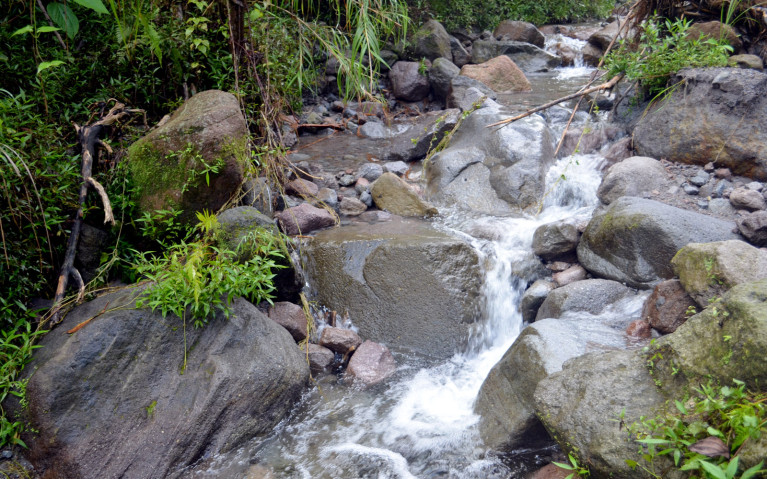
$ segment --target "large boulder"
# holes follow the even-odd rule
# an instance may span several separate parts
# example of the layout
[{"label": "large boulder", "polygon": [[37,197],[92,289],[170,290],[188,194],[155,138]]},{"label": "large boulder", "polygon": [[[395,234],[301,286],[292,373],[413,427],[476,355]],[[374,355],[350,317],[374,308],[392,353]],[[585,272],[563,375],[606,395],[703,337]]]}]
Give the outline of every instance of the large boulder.
[{"label": "large boulder", "polygon": [[431,19],[424,24],[414,35],[411,41],[414,45],[414,51],[416,59],[426,58],[431,61],[441,57],[452,61],[452,52],[450,44],[450,36],[442,25],[438,21]]},{"label": "large boulder", "polygon": [[674,274],[671,265],[671,260],[682,247],[693,242],[709,242],[739,238],[733,231],[733,224],[727,221],[670,206],[653,200],[631,197],[620,197],[607,208],[593,217],[582,236],[577,251],[579,262],[594,275],[623,282],[635,288],[649,289],[662,280],[672,278]]},{"label": "large boulder", "polygon": [[460,74],[460,68],[454,64],[449,60],[445,58],[438,58],[433,63],[429,71],[429,81],[436,100],[444,101],[449,93],[452,79]]},{"label": "large boulder", "polygon": [[427,97],[430,91],[430,87],[427,73],[423,68],[420,62],[411,62],[399,61],[392,66],[389,72],[389,77],[392,87],[392,92],[397,99],[414,102],[419,101]]},{"label": "large boulder", "polygon": [[501,55],[507,55],[524,73],[530,73],[543,71],[547,71],[560,66],[562,59],[532,44],[518,41],[498,41],[478,40],[473,43],[472,56],[473,63],[482,63]]},{"label": "large boulder", "polygon": [[536,322],[546,318],[560,318],[570,313],[586,313],[594,315],[600,313],[609,305],[636,294],[633,290],[618,282],[601,279],[590,279],[571,283],[550,292],[538,310],[536,317]]},{"label": "large boulder", "polygon": [[574,256],[580,237],[580,233],[577,227],[572,221],[565,219],[546,224],[537,228],[533,236],[533,241],[532,245],[534,253],[543,259],[548,261],[552,261],[564,258],[568,256]]},{"label": "large boulder", "polygon": [[453,136],[450,146],[433,156],[425,167],[428,197],[436,201],[453,204],[466,209],[489,213],[506,213],[516,210],[528,208],[538,203],[544,192],[546,172],[554,160],[554,139],[544,119],[536,115],[518,121],[499,129],[490,129],[486,126],[507,117],[495,102],[488,101],[484,107],[477,110],[465,119]]},{"label": "large boulder", "polygon": [[495,92],[514,92],[529,91],[532,89],[530,83],[523,73],[508,56],[502,55],[477,65],[466,65],[461,68],[460,74],[481,82],[486,85]]},{"label": "large boulder", "polygon": [[524,329],[500,361],[491,370],[481,387],[474,410],[480,416],[479,431],[485,445],[494,449],[513,449],[547,435],[535,413],[534,393],[539,382],[545,378],[561,370],[566,361],[592,351],[609,350],[626,347],[627,342],[623,330],[604,324],[587,321],[562,320],[550,318],[536,322]]},{"label": "large boulder", "polygon": [[[236,449],[256,435],[268,433],[289,412],[308,384],[309,367],[290,334],[244,299],[234,299],[229,319],[220,314],[203,328],[184,327],[180,318],[135,308],[135,299],[143,290],[131,288],[100,297],[73,310],[60,326],[44,337],[32,363],[25,370],[30,374],[27,388],[28,408],[26,413],[37,433],[24,439],[30,447],[29,457],[45,478],[93,478],[116,477],[171,478],[181,477],[183,469],[204,458]],[[67,333],[80,324],[79,332]]]},{"label": "large boulder", "polygon": [[490,88],[481,82],[462,75],[458,75],[452,79],[446,102],[447,108],[457,108],[463,111],[469,111],[475,109],[476,105],[485,103],[480,101],[483,97],[486,99],[494,100],[498,97]]},{"label": "large boulder", "polygon": [[373,200],[378,208],[389,212],[396,215],[411,217],[427,217],[436,216],[438,213],[437,209],[420,198],[409,186],[406,181],[394,174],[387,172],[382,175],[371,185],[370,190]]},{"label": "large boulder", "polygon": [[510,20],[504,20],[498,24],[493,33],[494,37],[499,40],[509,40],[530,43],[540,48],[544,48],[545,38],[544,34],[531,23],[527,22]]},{"label": "large boulder", "polygon": [[428,223],[418,220],[395,219],[385,223],[359,224],[325,231],[316,235],[305,247],[306,269],[317,300],[333,310],[347,312],[362,336],[374,341],[408,348],[441,358],[449,357],[461,348],[477,315],[481,277],[476,252],[464,242],[435,230]]},{"label": "large boulder", "polygon": [[248,128],[236,97],[230,93],[216,90],[209,90],[194,95],[173,113],[170,119],[130,146],[128,150],[127,165],[138,193],[138,205],[143,212],[176,209],[182,211],[181,220],[188,223],[196,222],[195,213],[202,210],[217,211],[239,190],[248,156],[247,149]]},{"label": "large boulder", "polygon": [[747,213],[737,220],[737,225],[740,232],[750,243],[761,248],[767,246],[767,211],[755,211],[757,212]]},{"label": "large boulder", "polygon": [[652,158],[635,156],[619,162],[610,167],[605,174],[597,192],[600,201],[605,204],[609,204],[621,196],[647,197],[651,195],[653,191],[664,192],[670,188],[672,184],[664,167],[659,161]]},{"label": "large boulder", "polygon": [[639,121],[634,131],[634,145],[639,154],[656,158],[666,158],[671,161],[703,165],[714,161],[718,167],[727,167],[735,174],[763,180],[767,179],[767,131],[762,127],[767,121],[767,73],[749,69],[725,68],[683,69],[671,79],[671,84],[680,84],[665,100],[654,105]]},{"label": "large boulder", "polygon": [[283,232],[288,235],[301,235],[309,233],[316,230],[332,226],[336,223],[336,218],[331,212],[324,208],[320,208],[313,206],[308,203],[302,203],[300,205],[286,209],[275,215],[277,221]]},{"label": "large boulder", "polygon": [[679,251],[672,260],[673,270],[679,277],[684,288],[699,305],[704,307],[735,285],[760,279],[767,278],[767,251],[761,250],[742,241],[732,240],[708,243],[693,243],[686,246]]}]

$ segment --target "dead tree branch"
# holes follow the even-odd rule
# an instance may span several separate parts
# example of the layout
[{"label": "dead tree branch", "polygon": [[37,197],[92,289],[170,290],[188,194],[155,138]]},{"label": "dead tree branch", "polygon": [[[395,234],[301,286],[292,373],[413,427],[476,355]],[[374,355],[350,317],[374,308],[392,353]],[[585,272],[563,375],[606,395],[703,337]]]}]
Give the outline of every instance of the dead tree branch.
[{"label": "dead tree branch", "polygon": [[109,150],[99,138],[106,128],[132,114],[143,113],[143,110],[126,108],[124,104],[115,101],[113,106],[102,118],[91,125],[82,127],[74,124],[82,150],[82,166],[81,170],[82,180],[79,195],[79,205],[71,231],[64,260],[60,273],[53,307],[51,311],[51,327],[61,322],[61,309],[70,276],[79,286],[78,302],[82,300],[84,293],[84,286],[79,272],[74,266],[74,262],[81,229],[84,206],[90,185],[98,191],[104,205],[105,223],[114,223],[110,202],[105,190],[92,176],[93,161],[97,156],[97,146]]}]

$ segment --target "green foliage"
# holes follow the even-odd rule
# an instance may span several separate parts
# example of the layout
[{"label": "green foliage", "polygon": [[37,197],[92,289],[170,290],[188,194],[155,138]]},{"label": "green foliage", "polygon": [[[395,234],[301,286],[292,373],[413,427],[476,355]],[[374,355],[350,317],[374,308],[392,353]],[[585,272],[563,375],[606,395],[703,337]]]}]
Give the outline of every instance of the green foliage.
[{"label": "green foliage", "polygon": [[732,47],[727,44],[725,40],[705,37],[697,38],[688,37],[688,31],[692,22],[688,19],[677,19],[673,22],[667,19],[661,24],[657,18],[650,18],[643,23],[643,30],[636,46],[627,41],[622,41],[619,47],[609,53],[605,60],[605,67],[608,71],[608,77],[621,73],[625,74],[627,79],[638,82],[651,98],[668,91],[667,84],[670,75],[685,67],[703,67],[726,66]]},{"label": "green foliage", "polygon": [[590,477],[590,472],[588,468],[581,466],[578,462],[576,458],[573,454],[568,454],[569,464],[554,462],[552,463],[562,469],[573,471],[564,479],[572,479],[576,477]]},{"label": "green foliage", "polygon": [[526,0],[511,2],[499,0],[460,0],[456,1],[448,0],[428,0],[430,9],[438,20],[442,22],[448,30],[460,28],[476,27],[482,29],[494,29],[502,20],[519,20],[526,21],[539,25],[555,22],[571,22],[589,19],[598,19],[607,18],[616,3],[609,0],[598,0],[591,2],[584,2],[569,0]]},{"label": "green foliage", "polygon": [[676,411],[671,411],[653,418],[644,418],[628,427],[629,433],[639,445],[639,452],[644,462],[626,461],[632,467],[640,467],[654,477],[663,478],[663,459],[672,461],[675,468],[689,472],[691,478],[712,479],[725,479],[763,477],[767,471],[761,463],[741,472],[739,454],[745,442],[759,439],[767,423],[767,393],[755,394],[747,392],[742,381],[734,380],[735,387],[724,386],[718,388],[707,384],[696,390],[699,397],[683,402],[678,400],[674,402]]},{"label": "green foliage", "polygon": [[[137,305],[160,310],[165,317],[170,312],[183,319],[188,309],[198,327],[206,323],[211,315],[218,309],[229,316],[229,305],[236,296],[243,296],[255,303],[266,301],[270,302],[275,288],[272,281],[274,277],[273,270],[281,267],[278,261],[285,258],[279,238],[265,230],[256,230],[241,241],[234,251],[215,244],[218,228],[215,216],[198,213],[199,229],[203,237],[197,241],[188,243],[182,242],[173,246],[160,258],[152,258],[143,253],[136,268],[141,275],[154,282]],[[238,261],[242,252],[247,252],[247,260]]]}]

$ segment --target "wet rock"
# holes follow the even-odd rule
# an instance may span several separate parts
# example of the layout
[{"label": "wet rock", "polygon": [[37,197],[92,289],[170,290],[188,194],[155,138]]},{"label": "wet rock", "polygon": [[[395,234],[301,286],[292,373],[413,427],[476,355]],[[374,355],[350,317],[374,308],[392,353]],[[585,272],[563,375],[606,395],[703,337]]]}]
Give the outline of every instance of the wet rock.
[{"label": "wet rock", "polygon": [[580,238],[580,234],[577,228],[571,221],[565,220],[562,220],[546,224],[537,228],[534,234],[532,246],[535,254],[547,261],[554,261],[568,257],[574,257],[578,242]]},{"label": "wet rock", "polygon": [[650,338],[652,335],[652,329],[648,321],[640,319],[631,322],[626,330],[626,335],[632,338],[643,339]]},{"label": "wet rock", "polygon": [[550,292],[557,287],[555,283],[542,279],[538,279],[523,293],[520,303],[520,310],[524,322],[529,323],[534,321],[538,310]]},{"label": "wet rock", "polygon": [[541,306],[536,316],[536,322],[546,318],[559,318],[569,312],[585,312],[593,315],[601,313],[608,305],[635,294],[633,290],[618,282],[601,279],[590,279],[574,282],[556,289],[549,294]]},{"label": "wet rock", "polygon": [[609,143],[616,140],[622,133],[618,128],[611,126],[599,126],[585,131],[580,128],[569,129],[566,133],[558,154],[559,159],[576,153],[585,154],[596,152]]},{"label": "wet rock", "polygon": [[486,85],[495,92],[511,92],[530,91],[531,87],[530,83],[520,69],[506,56],[502,55],[491,59],[483,63],[475,65],[466,65],[460,69],[460,74],[481,82]]},{"label": "wet rock", "polygon": [[385,173],[371,185],[371,194],[375,203],[378,208],[400,216],[430,217],[438,214],[437,209],[420,198],[416,193],[412,191],[405,181],[392,173]]},{"label": "wet rock", "polygon": [[334,352],[327,348],[314,343],[305,343],[303,352],[308,359],[310,368],[312,374],[320,374],[328,371],[334,362],[335,356]]},{"label": "wet rock", "polygon": [[699,305],[703,307],[707,306],[710,300],[720,296],[726,291],[737,284],[754,281],[767,277],[767,252],[738,240],[732,240],[707,243],[695,243],[689,244],[680,250],[673,258],[672,265],[684,288]]},{"label": "wet rock", "polygon": [[700,170],[689,180],[691,184],[700,187],[704,186],[710,180],[710,176],[706,171]]},{"label": "wet rock", "polygon": [[372,163],[368,162],[370,163],[365,163],[360,166],[357,172],[357,178],[363,178],[369,182],[373,182],[380,177],[384,173],[382,165],[376,163]]},{"label": "wet rock", "polygon": [[288,302],[275,302],[273,306],[269,308],[268,317],[288,331],[297,342],[303,341],[307,336],[307,319],[301,306]]},{"label": "wet rock", "polygon": [[416,59],[425,58],[431,61],[441,57],[452,61],[452,53],[450,45],[450,36],[444,28],[438,21],[431,19],[426,22],[415,34],[412,40],[414,44],[414,51]]},{"label": "wet rock", "polygon": [[267,178],[261,177],[247,179],[242,188],[243,197],[241,202],[243,206],[251,206],[255,208],[264,215],[272,217],[274,213],[274,206],[272,200],[272,192],[270,184]]},{"label": "wet rock", "polygon": [[[356,182],[354,186],[355,191],[359,194],[363,193],[365,191],[369,191],[370,185],[370,181],[363,177],[360,177]],[[381,177],[379,173],[376,177]],[[381,175],[382,173],[384,171],[381,171]]]},{"label": "wet rock", "polygon": [[289,182],[285,185],[285,189],[286,193],[296,196],[305,197],[313,197],[317,195],[319,188],[315,183],[300,178]]},{"label": "wet rock", "polygon": [[453,63],[459,68],[471,62],[471,54],[464,47],[459,40],[451,36],[450,39],[450,44],[452,56]]},{"label": "wet rock", "polygon": [[[620,28],[620,22],[615,21],[598,30],[588,37],[588,44],[595,46],[602,52],[606,51],[610,44],[619,32]],[[618,39],[622,38],[622,34]]]},{"label": "wet rock", "polygon": [[488,99],[491,101],[496,97],[495,93],[486,86],[480,82],[464,76],[459,75],[451,81],[451,89],[446,100],[446,104],[448,108],[457,108],[463,111],[471,111],[479,107],[489,104]]},{"label": "wet rock", "polygon": [[582,54],[585,64],[587,65],[596,67],[599,63],[604,53],[600,48],[590,43],[585,45],[582,49]]},{"label": "wet rock", "polygon": [[634,131],[634,144],[639,154],[656,158],[666,157],[669,161],[703,165],[714,157],[718,166],[729,168],[733,173],[764,181],[767,177],[767,132],[760,126],[767,123],[767,97],[763,94],[767,81],[767,74],[754,70],[723,68],[684,69],[671,78],[670,83],[679,83],[685,87],[675,89],[660,106],[651,107],[638,123]]},{"label": "wet rock", "polygon": [[[195,213],[203,210],[218,211],[239,189],[243,179],[247,146],[248,129],[237,99],[231,93],[215,90],[209,90],[194,95],[175,111],[168,121],[131,145],[128,151],[127,165],[135,185],[140,191],[137,201],[140,211],[168,210],[175,207],[183,212],[180,217],[181,221],[188,224],[196,224]],[[216,174],[206,170],[206,165],[219,165],[219,170]],[[199,156],[205,161],[198,161]]]},{"label": "wet rock", "polygon": [[473,63],[482,63],[502,55],[509,57],[523,72],[530,73],[550,70],[559,66],[562,60],[558,57],[534,45],[527,43],[515,41],[506,41],[478,40],[473,43],[472,56]]},{"label": "wet rock", "polygon": [[297,206],[289,208],[277,214],[276,218],[280,227],[284,233],[290,235],[307,234],[316,230],[332,226],[336,223],[335,217],[328,211],[322,208],[318,208],[306,203]]},{"label": "wet rock", "polygon": [[369,339],[412,349],[431,356],[447,358],[459,350],[477,316],[481,276],[476,252],[466,243],[432,228],[428,223],[417,220],[392,217],[385,221],[372,224],[356,224],[318,233],[305,247],[307,273],[317,301],[336,311],[347,311],[362,335]]},{"label": "wet rock", "polygon": [[575,265],[570,267],[563,271],[553,274],[552,278],[557,285],[561,287],[579,281],[586,279],[587,275],[587,271],[583,267],[579,265]]},{"label": "wet rock", "polygon": [[420,74],[421,64],[418,62],[407,62],[399,61],[394,64],[389,72],[389,77],[392,87],[392,92],[397,99],[414,102],[419,101],[425,98],[429,95],[430,87],[428,78],[425,73]]},{"label": "wet rock", "polygon": [[433,63],[429,71],[429,82],[436,99],[440,101],[445,101],[450,90],[451,84],[451,80],[460,73],[460,68],[446,58],[438,58]]},{"label": "wet rock", "polygon": [[[218,313],[204,328],[187,327],[184,336],[180,318],[135,308],[134,300],[142,289],[130,288],[98,298],[71,311],[60,326],[45,336],[26,372],[31,373],[27,388],[28,414],[37,433],[26,440],[37,471],[57,477],[66,470],[67,477],[89,478],[122,477],[160,478],[177,477],[204,454],[218,455],[238,448],[255,436],[268,433],[290,411],[307,387],[309,368],[289,333],[241,297],[233,300],[230,318]],[[99,317],[71,336],[66,331],[95,316]]]},{"label": "wet rock", "polygon": [[716,215],[720,217],[732,217],[736,214],[736,210],[733,208],[728,199],[720,198],[712,198],[709,202],[708,207],[709,211]]},{"label": "wet rock", "polygon": [[316,199],[324,203],[331,208],[335,208],[338,204],[338,196],[336,190],[329,188],[323,188],[319,190]]},{"label": "wet rock", "polygon": [[328,326],[323,329],[320,338],[319,345],[342,355],[346,355],[353,352],[362,344],[362,340],[359,335],[352,330]]},{"label": "wet rock", "polygon": [[635,156],[626,159],[610,167],[605,174],[597,192],[600,201],[605,204],[610,204],[618,198],[624,196],[643,197],[651,194],[652,190],[665,191],[672,186],[664,167],[659,161],[652,158]]},{"label": "wet rock", "polygon": [[552,463],[545,466],[537,470],[529,479],[565,479],[570,476],[571,472],[570,470],[564,469],[561,468]]},{"label": "wet rock", "polygon": [[605,210],[593,217],[581,238],[577,251],[579,261],[588,271],[597,276],[623,282],[633,287],[648,289],[664,279],[671,279],[674,275],[670,262],[679,249],[692,242],[704,242],[737,239],[738,235],[732,232],[734,224],[713,217],[673,207],[652,200],[630,197],[619,197]]},{"label": "wet rock", "polygon": [[358,347],[348,364],[345,377],[354,385],[369,386],[382,382],[396,371],[396,363],[390,351],[383,345],[367,340]]},{"label": "wet rock", "polygon": [[740,233],[752,244],[759,247],[763,247],[767,246],[767,211],[756,211],[758,212],[749,213],[738,219],[737,224]]},{"label": "wet rock", "polygon": [[358,199],[349,197],[345,197],[340,200],[339,206],[339,213],[346,216],[357,216],[361,214],[367,210],[367,205]]},{"label": "wet rock", "polygon": [[509,40],[530,43],[540,48],[544,48],[545,37],[542,32],[531,23],[520,21],[504,20],[498,24],[493,33],[494,37],[499,40]]},{"label": "wet rock", "polygon": [[687,293],[678,279],[674,279],[664,281],[658,284],[646,301],[642,313],[642,319],[648,321],[651,327],[664,334],[672,333],[682,324],[686,321],[690,307],[696,307],[696,303]]},{"label": "wet rock", "polygon": [[736,188],[730,193],[729,200],[733,207],[737,209],[741,209],[749,211],[762,210],[767,209],[767,203],[762,195],[757,191],[742,187],[739,188]]},{"label": "wet rock", "polygon": [[383,167],[384,171],[396,174],[398,176],[404,176],[410,168],[408,164],[402,161],[396,161],[392,162],[384,163]]},{"label": "wet rock", "polygon": [[619,140],[612,144],[604,154],[605,159],[611,164],[614,164],[632,156],[631,140],[630,136]]}]

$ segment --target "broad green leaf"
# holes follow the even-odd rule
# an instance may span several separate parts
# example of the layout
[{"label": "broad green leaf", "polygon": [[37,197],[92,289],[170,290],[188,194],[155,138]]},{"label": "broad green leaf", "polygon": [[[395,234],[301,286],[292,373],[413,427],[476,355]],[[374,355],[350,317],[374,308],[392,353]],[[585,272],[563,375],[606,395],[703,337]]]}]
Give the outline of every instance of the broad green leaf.
[{"label": "broad green leaf", "polygon": [[725,470],[725,474],[728,479],[730,479],[734,478],[737,473],[738,469],[739,458],[735,457],[730,461]]},{"label": "broad green leaf", "polygon": [[675,404],[678,410],[683,414],[687,414],[687,411],[683,404],[679,400],[675,400]]},{"label": "broad green leaf", "polygon": [[52,60],[54,61],[46,62],[41,62],[38,66],[37,74],[39,74],[43,71],[53,67],[56,67],[62,64],[64,64],[64,62],[59,60]]},{"label": "broad green leaf", "polygon": [[700,464],[706,473],[710,475],[713,479],[727,479],[725,472],[718,466],[710,463],[706,461],[701,461]]},{"label": "broad green leaf", "polygon": [[741,474],[741,479],[749,479],[753,477],[756,477],[756,475],[762,472],[762,467],[764,462],[763,461],[758,464],[754,466],[743,472],[742,476]]},{"label": "broad green leaf", "polygon": [[70,39],[74,39],[79,30],[79,20],[69,6],[58,2],[51,2],[46,8],[51,18],[60,28],[64,30]]},{"label": "broad green leaf", "polygon": [[108,14],[108,11],[101,0],[71,0],[82,6],[90,9],[95,11],[100,14]]},{"label": "broad green leaf", "polygon": [[11,36],[21,35],[24,34],[33,32],[34,30],[32,25],[28,25],[26,26],[21,28],[15,31]]}]

